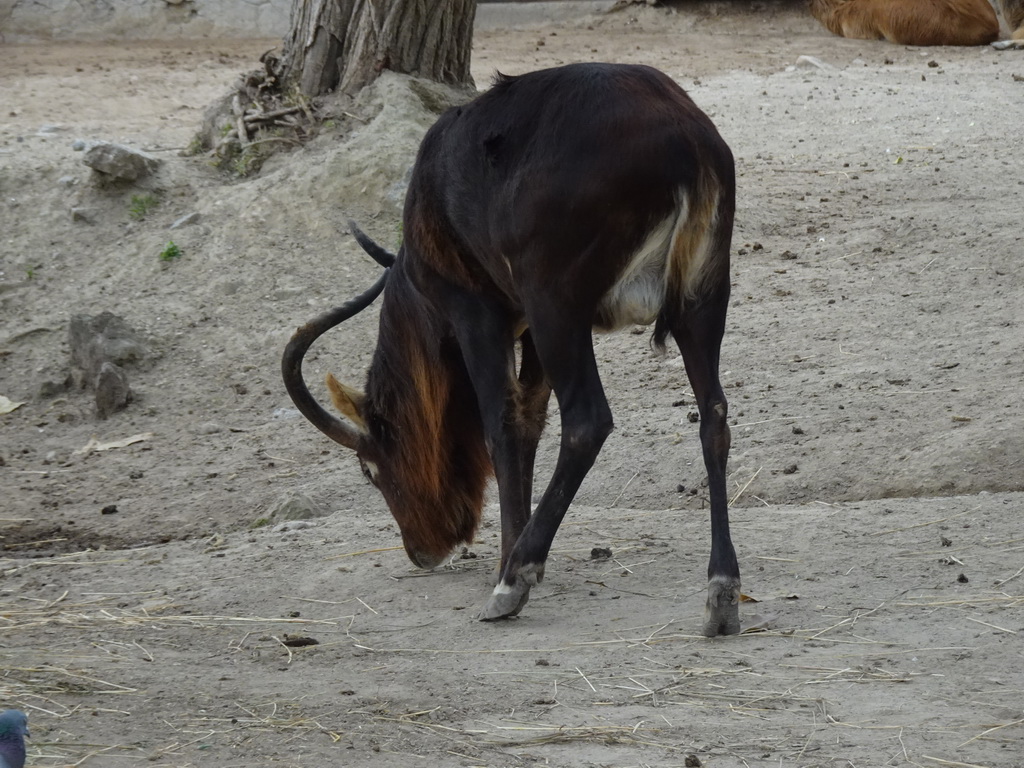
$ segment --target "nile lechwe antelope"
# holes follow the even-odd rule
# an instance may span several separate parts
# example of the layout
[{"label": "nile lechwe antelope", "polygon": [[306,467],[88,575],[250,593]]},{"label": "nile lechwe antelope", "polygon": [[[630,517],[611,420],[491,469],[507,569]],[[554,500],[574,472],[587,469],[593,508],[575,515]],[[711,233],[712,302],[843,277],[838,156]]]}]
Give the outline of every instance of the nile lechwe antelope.
[{"label": "nile lechwe antelope", "polygon": [[[943,45],[982,45],[996,41],[1000,31],[998,19],[990,0],[810,0],[810,13],[833,33],[847,38],[882,39],[901,44],[926,46]],[[999,0],[1000,7],[1015,40],[1024,40],[1024,0]]]},{"label": "nile lechwe antelope", "polygon": [[[679,346],[700,414],[700,437],[709,480],[711,544],[705,635],[739,632],[740,575],[729,531],[725,475],[730,442],[726,401],[717,372],[730,288],[730,247],[736,205],[733,154],[711,121],[667,75],[646,66],[577,64],[512,77],[498,76],[492,88],[468,104],[448,110],[425,135],[412,174],[403,212],[403,243],[394,257],[352,226],[357,241],[387,269],[368,291],[297,330],[281,362],[287,389],[300,411],[326,435],[356,452],[365,475],[383,494],[399,526],[408,557],[419,567],[432,568],[476,532],[488,476],[496,475],[502,528],[500,579],[479,617],[488,620],[518,615],[541,578],[555,532],[614,423],[596,365],[591,331],[654,323],[653,342],[661,348],[670,334]],[[347,420],[329,414],[311,395],[300,374],[303,355],[317,337],[370,304],[383,291],[378,342],[363,393],[327,376],[331,399]],[[531,516],[534,459],[552,389],[558,401],[561,423],[560,449],[551,479]]]},{"label": "nile lechwe antelope", "polygon": [[1011,37],[1013,41],[1024,43],[1024,0],[999,0],[1003,16],[1011,31]]}]

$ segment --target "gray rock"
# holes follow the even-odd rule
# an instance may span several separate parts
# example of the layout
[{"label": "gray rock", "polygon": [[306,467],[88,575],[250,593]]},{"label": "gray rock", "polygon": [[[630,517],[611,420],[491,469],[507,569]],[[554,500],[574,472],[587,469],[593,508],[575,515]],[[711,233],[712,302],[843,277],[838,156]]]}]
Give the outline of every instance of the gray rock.
[{"label": "gray rock", "polygon": [[132,394],[125,371],[119,366],[108,361],[102,363],[94,384],[97,413],[101,419],[105,419],[117,412],[126,408],[132,399]]},{"label": "gray rock", "polygon": [[105,419],[125,409],[132,400],[132,392],[128,382],[128,377],[122,366],[136,363],[151,357],[152,353],[140,340],[137,333],[120,317],[110,312],[104,312],[94,317],[81,313],[72,317],[68,340],[71,351],[72,364],[76,371],[71,377],[83,387],[88,387],[95,391],[96,411],[100,419]]},{"label": "gray rock", "polygon": [[97,316],[78,315],[72,316],[69,332],[69,341],[72,363],[88,372],[97,372],[102,362],[109,361],[122,366],[126,364],[140,362],[150,357],[150,351],[142,342],[140,335],[122,318],[109,312],[104,312]]},{"label": "gray rock", "polygon": [[315,527],[315,523],[305,520],[293,520],[280,523],[276,525],[272,528],[272,532],[277,533],[291,532]]},{"label": "gray rock", "polygon": [[811,69],[830,70],[834,68],[817,57],[807,55],[800,55],[796,61],[796,67],[799,69]]},{"label": "gray rock", "polygon": [[47,399],[52,398],[64,393],[74,385],[74,378],[69,374],[63,381],[49,380],[43,381],[39,387],[39,396]]},{"label": "gray rock", "polygon": [[300,493],[293,493],[279,497],[269,508],[265,517],[273,521],[285,521],[306,520],[326,516],[328,512],[313,501],[310,497]]},{"label": "gray rock", "polygon": [[84,163],[98,172],[112,178],[133,181],[143,178],[155,171],[160,163],[159,159],[148,154],[119,144],[102,142],[94,145],[87,150],[83,159]]},{"label": "gray rock", "polygon": [[94,219],[93,213],[90,209],[82,207],[73,207],[71,210],[72,221],[78,222],[93,223]]}]

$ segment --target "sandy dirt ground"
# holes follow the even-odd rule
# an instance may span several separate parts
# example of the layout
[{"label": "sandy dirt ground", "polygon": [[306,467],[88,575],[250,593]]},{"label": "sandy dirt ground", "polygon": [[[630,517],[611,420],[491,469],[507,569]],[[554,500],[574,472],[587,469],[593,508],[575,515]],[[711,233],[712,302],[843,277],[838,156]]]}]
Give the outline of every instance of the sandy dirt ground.
[{"label": "sandy dirt ground", "polygon": [[[736,155],[739,189],[733,299],[722,364],[733,424],[733,531],[744,577],[743,621],[764,631],[711,641],[699,636],[709,539],[694,403],[679,360],[652,352],[646,331],[597,338],[595,346],[617,425],[556,541],[545,579],[520,619],[490,626],[472,619],[493,585],[499,533],[492,504],[477,542],[430,574],[410,568],[387,508],[353,461],[297,416],[278,378],[280,352],[295,326],[366,287],[377,273],[344,230],[351,215],[390,247],[397,242],[401,181],[425,124],[366,98],[304,148],[273,158],[258,176],[240,179],[182,151],[190,144],[206,108],[276,40],[0,46],[0,395],[23,405],[0,417],[0,705],[30,712],[30,765],[149,766],[1024,766],[1024,593],[1024,417],[1020,404],[1024,351],[1020,165],[1024,53],[985,49],[911,48],[832,37],[794,4],[701,4],[635,9],[558,23],[478,31],[473,55],[475,80],[586,59],[654,64],[676,78],[713,118]],[[124,412],[99,421],[89,392],[67,387],[71,316],[115,312],[138,331],[151,355],[127,371],[136,398]],[[71,145],[76,139],[121,141],[162,158],[157,175],[135,187],[101,187]],[[375,321],[371,311],[326,337],[308,361],[311,379],[330,369],[358,384],[373,348]],[[280,530],[275,509],[305,498],[320,516]],[[537,467],[541,485],[554,462],[555,413]],[[156,201],[142,217],[133,214],[133,196]],[[158,256],[171,239],[182,255],[167,263]],[[168,225],[193,212],[198,220],[171,231]],[[611,549],[611,559],[591,559],[593,547]]]}]

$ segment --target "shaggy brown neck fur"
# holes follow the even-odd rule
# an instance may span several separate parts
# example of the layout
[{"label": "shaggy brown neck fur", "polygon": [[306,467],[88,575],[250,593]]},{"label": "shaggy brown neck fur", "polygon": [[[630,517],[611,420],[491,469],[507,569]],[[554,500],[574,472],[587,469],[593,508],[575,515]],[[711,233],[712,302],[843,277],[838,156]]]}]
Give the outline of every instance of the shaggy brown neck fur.
[{"label": "shaggy brown neck fur", "polygon": [[476,399],[455,344],[450,342],[448,329],[438,323],[442,315],[414,285],[402,261],[395,268],[389,280],[381,312],[379,343],[367,380],[367,417],[373,454],[380,453],[381,488],[409,547],[441,557],[449,553],[456,544],[471,541],[478,525],[486,483],[493,472],[484,441]]}]

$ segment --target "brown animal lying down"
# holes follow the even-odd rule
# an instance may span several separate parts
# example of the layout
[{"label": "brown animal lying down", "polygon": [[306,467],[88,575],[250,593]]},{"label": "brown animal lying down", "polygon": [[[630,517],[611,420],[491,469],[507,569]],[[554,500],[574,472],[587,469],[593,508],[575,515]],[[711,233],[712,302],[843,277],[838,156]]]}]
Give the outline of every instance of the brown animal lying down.
[{"label": "brown animal lying down", "polygon": [[[989,0],[810,0],[810,13],[833,33],[848,38],[871,39],[885,39],[891,42],[909,45],[981,45],[993,42],[999,38],[999,21]],[[999,0],[1005,17],[1015,40],[1024,40],[1024,0]]]},{"label": "brown animal lying down", "polygon": [[1000,0],[1000,4],[1003,16],[1010,29],[1014,30],[1011,36],[1013,40],[1024,41],[1024,0]]}]

